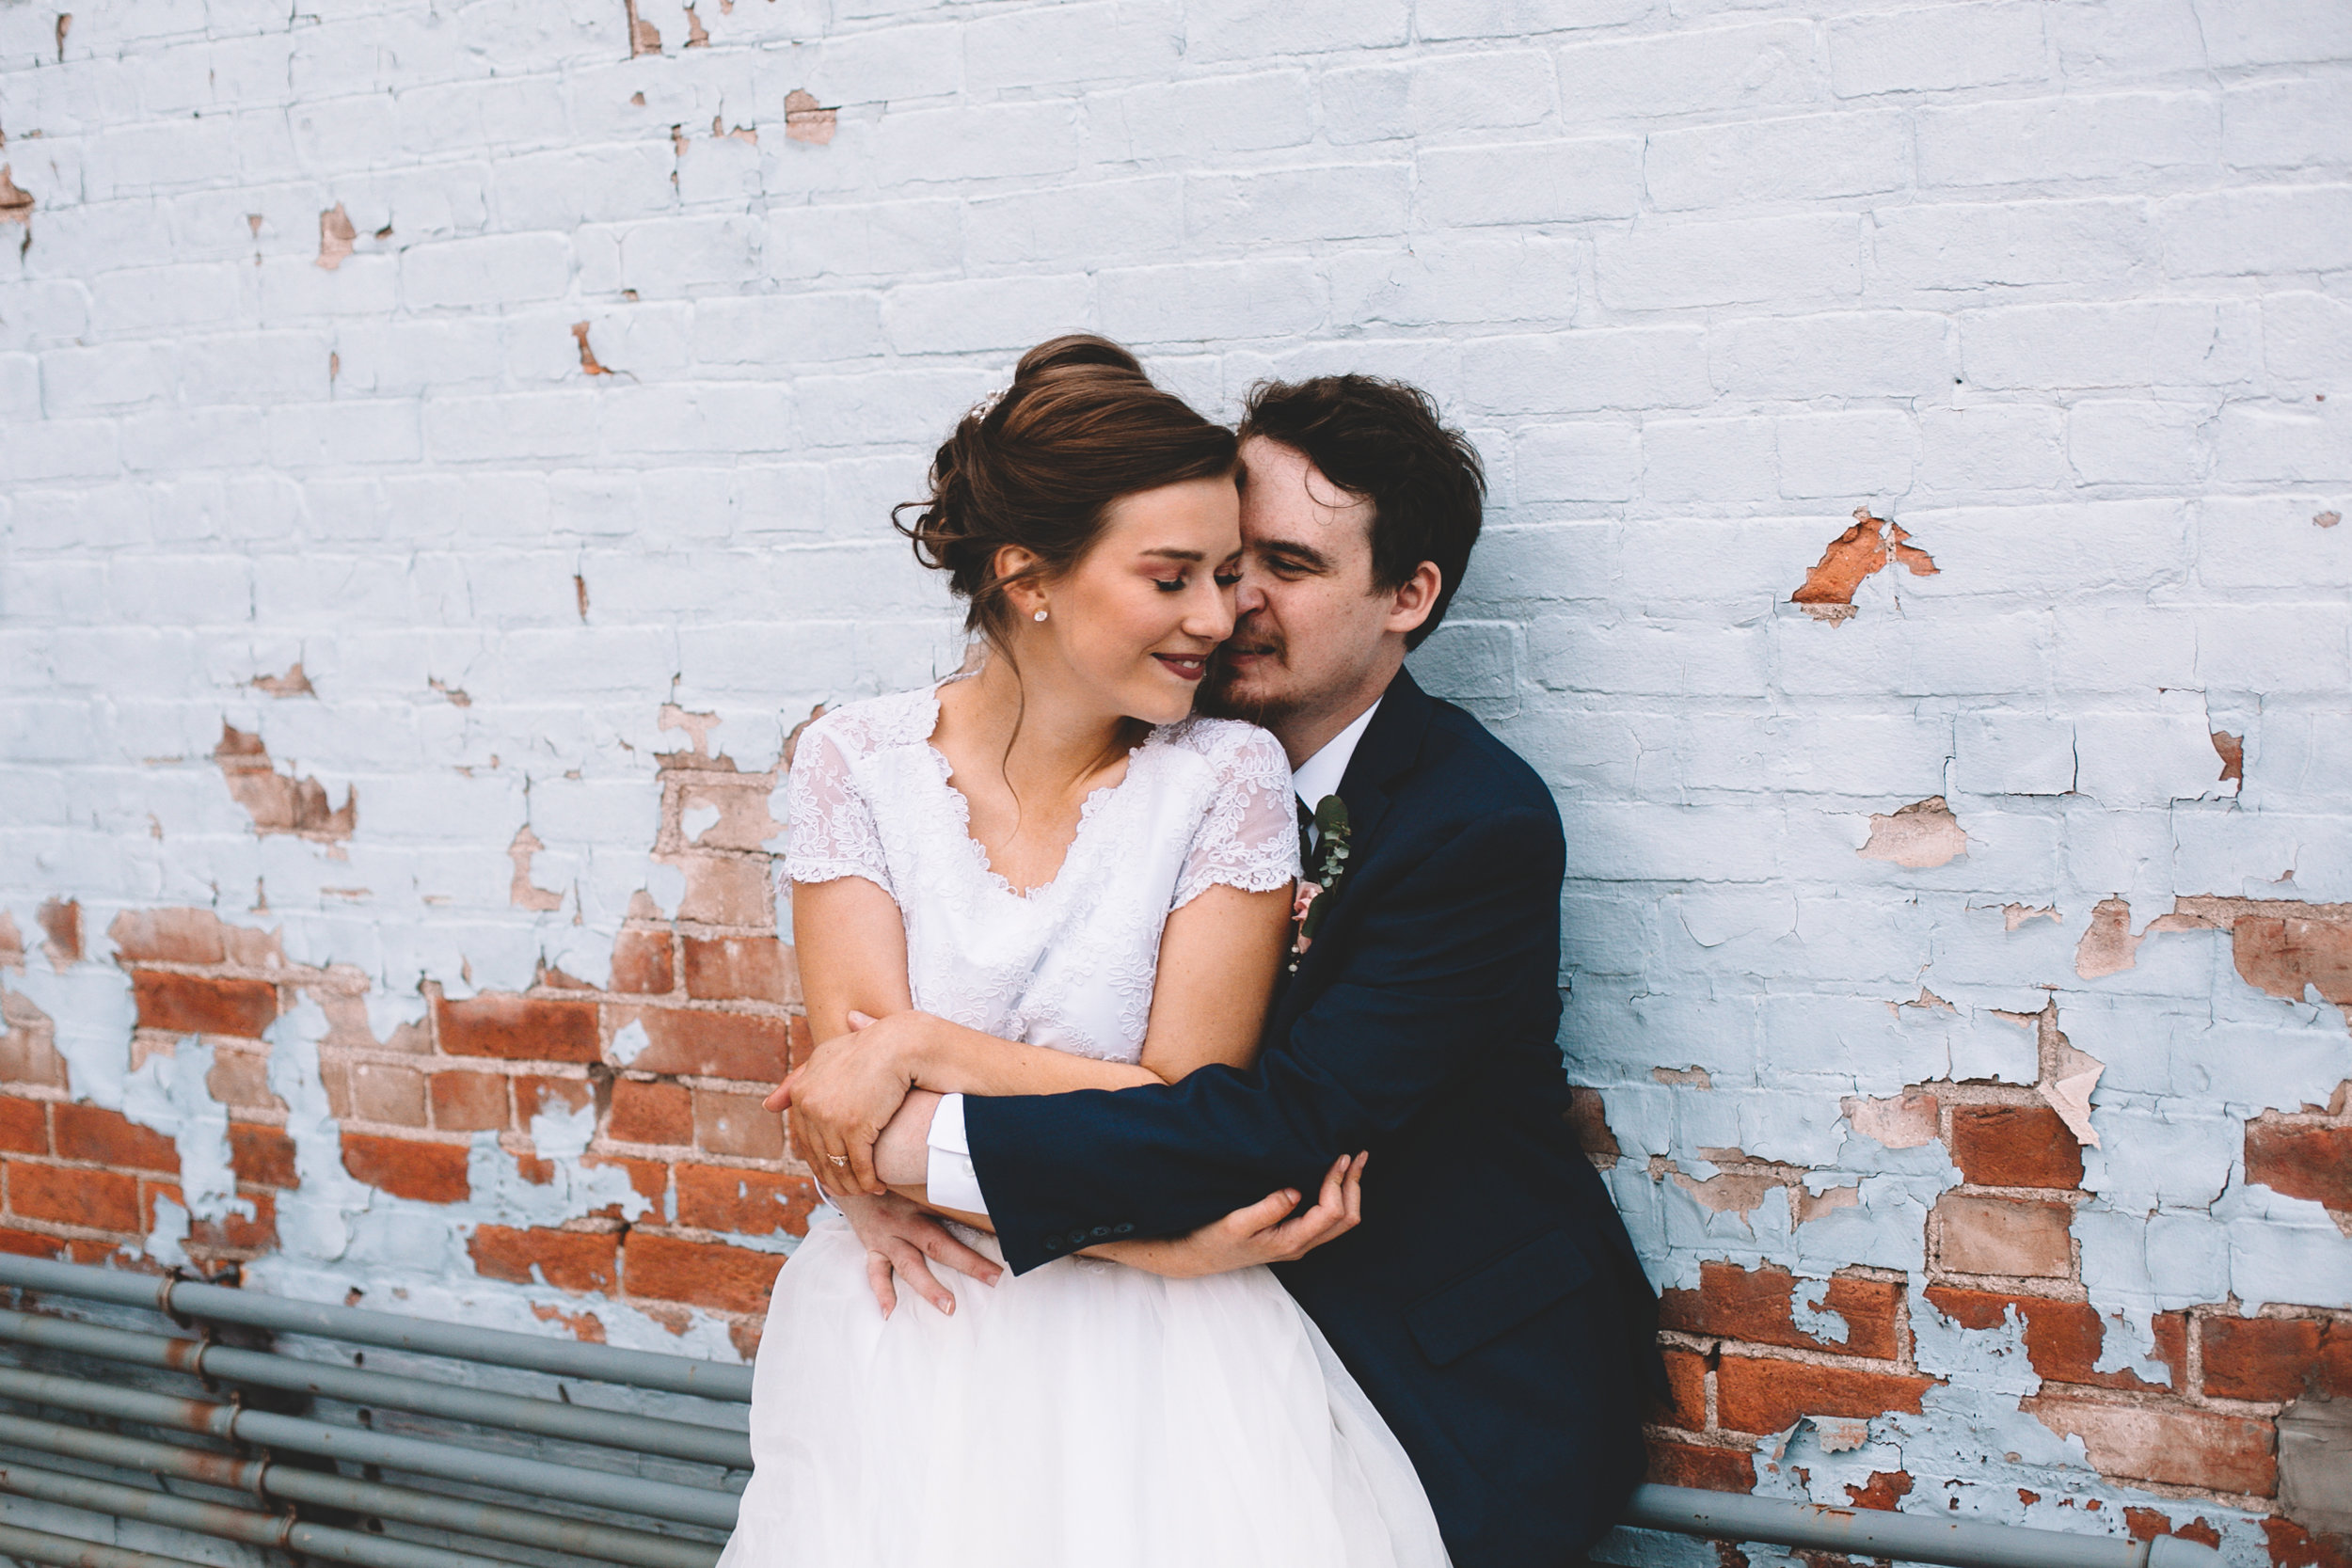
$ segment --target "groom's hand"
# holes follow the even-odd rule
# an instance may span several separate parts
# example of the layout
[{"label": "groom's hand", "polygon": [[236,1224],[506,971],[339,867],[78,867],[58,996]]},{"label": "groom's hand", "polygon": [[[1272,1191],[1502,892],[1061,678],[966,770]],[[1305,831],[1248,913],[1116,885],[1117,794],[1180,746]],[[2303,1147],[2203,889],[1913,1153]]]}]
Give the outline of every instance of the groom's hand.
[{"label": "groom's hand", "polygon": [[933,1262],[993,1286],[1002,1275],[1002,1267],[956,1238],[934,1214],[897,1194],[876,1197],[846,1196],[839,1205],[866,1254],[868,1283],[885,1320],[897,1307],[896,1282],[900,1279],[939,1311],[951,1316],[955,1309],[955,1295],[930,1272]]},{"label": "groom's hand", "polygon": [[852,1032],[820,1043],[776,1096],[789,1098],[787,1123],[794,1147],[830,1196],[882,1195],[886,1189],[874,1168],[875,1141],[906,1097],[913,1080],[894,1052],[895,1032],[851,1014]]},{"label": "groom's hand", "polygon": [[1178,1238],[1112,1243],[1087,1249],[1085,1256],[1102,1258],[1168,1277],[1198,1277],[1263,1264],[1292,1261],[1356,1227],[1361,1217],[1360,1180],[1369,1157],[1367,1152],[1339,1159],[1326,1174],[1314,1206],[1294,1214],[1301,1195],[1286,1189]]}]

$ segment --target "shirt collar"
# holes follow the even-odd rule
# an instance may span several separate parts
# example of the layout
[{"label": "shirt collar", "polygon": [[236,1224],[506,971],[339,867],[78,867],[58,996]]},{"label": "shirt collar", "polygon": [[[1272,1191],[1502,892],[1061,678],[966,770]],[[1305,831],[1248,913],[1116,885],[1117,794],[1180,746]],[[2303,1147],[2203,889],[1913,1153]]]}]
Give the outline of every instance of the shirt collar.
[{"label": "shirt collar", "polygon": [[1381,703],[1378,699],[1308,760],[1293,769],[1294,792],[1311,808],[1319,804],[1324,797],[1336,793],[1355,752]]}]

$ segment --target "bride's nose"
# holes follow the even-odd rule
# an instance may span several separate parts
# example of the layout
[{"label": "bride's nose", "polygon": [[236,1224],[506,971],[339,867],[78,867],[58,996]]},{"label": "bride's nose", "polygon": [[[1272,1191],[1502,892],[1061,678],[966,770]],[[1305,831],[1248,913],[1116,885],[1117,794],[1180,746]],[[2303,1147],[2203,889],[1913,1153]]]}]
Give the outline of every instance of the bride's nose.
[{"label": "bride's nose", "polygon": [[1181,629],[1187,635],[1220,643],[1232,635],[1235,622],[1232,590],[1216,584],[1213,578],[1207,578],[1192,596]]}]

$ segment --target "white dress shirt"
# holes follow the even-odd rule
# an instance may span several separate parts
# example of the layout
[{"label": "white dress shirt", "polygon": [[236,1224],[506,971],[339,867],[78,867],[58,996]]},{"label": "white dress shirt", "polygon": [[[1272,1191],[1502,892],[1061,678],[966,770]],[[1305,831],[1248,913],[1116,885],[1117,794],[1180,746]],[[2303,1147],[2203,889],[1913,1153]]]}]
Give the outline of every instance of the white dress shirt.
[{"label": "white dress shirt", "polygon": [[[970,1155],[962,1094],[945,1094],[934,1111],[927,1140],[927,1195],[931,1205],[983,1215],[989,1212]],[[1376,701],[1309,759],[1293,769],[1294,791],[1311,814],[1324,797],[1336,793],[1353,754],[1380,704]],[[1320,837],[1314,829],[1309,828],[1311,845]]]}]

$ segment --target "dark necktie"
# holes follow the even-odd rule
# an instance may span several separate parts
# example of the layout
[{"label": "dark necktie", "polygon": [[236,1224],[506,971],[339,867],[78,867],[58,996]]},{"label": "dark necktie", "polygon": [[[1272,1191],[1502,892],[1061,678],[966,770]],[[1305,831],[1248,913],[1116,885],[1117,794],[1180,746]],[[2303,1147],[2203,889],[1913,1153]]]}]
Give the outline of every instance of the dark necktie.
[{"label": "dark necktie", "polygon": [[1311,830],[1314,820],[1314,814],[1303,798],[1295,795],[1298,825],[1300,858],[1302,870],[1311,865],[1313,847]]}]

